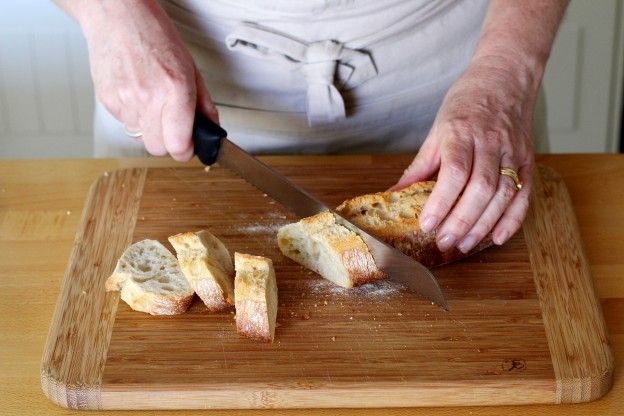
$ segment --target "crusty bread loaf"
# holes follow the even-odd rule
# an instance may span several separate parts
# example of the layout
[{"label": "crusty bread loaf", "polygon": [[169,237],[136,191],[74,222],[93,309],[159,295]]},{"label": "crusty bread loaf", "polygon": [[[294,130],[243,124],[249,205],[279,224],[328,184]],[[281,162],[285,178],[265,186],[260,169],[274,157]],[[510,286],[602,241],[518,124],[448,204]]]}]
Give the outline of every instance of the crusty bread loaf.
[{"label": "crusty bread loaf", "polygon": [[275,273],[271,259],[235,252],[235,292],[236,324],[238,333],[252,339],[265,342],[272,342],[274,338],[277,312],[277,286]]},{"label": "crusty bread loaf", "polygon": [[380,279],[385,275],[378,268],[364,241],[354,232],[337,223],[334,215],[329,212],[325,212],[310,217],[304,218],[298,222],[286,225],[280,228],[277,235],[278,245],[284,255],[318,273],[326,279],[347,288],[356,286]]},{"label": "crusty bread loaf", "polygon": [[175,249],[180,266],[189,284],[210,311],[219,311],[234,304],[234,268],[229,251],[220,240],[208,231],[203,230],[196,232],[186,232],[169,237],[169,241]]},{"label": "crusty bread loaf", "polygon": [[184,313],[191,304],[193,297],[193,291],[184,276],[175,257],[172,253],[159,242],[154,240],[143,240],[129,246],[118,261],[114,273],[106,280],[105,287],[107,291],[121,290],[121,297],[132,309],[154,315],[170,315]]},{"label": "crusty bread loaf", "polygon": [[428,181],[415,183],[401,190],[364,195],[343,202],[336,210],[354,224],[390,244],[401,251],[417,260],[427,267],[431,267],[451,262],[465,257],[492,245],[492,241],[489,235],[468,254],[464,254],[455,248],[444,253],[437,249],[435,232],[425,233],[420,230],[419,217],[423,207],[433,188],[435,181]]}]

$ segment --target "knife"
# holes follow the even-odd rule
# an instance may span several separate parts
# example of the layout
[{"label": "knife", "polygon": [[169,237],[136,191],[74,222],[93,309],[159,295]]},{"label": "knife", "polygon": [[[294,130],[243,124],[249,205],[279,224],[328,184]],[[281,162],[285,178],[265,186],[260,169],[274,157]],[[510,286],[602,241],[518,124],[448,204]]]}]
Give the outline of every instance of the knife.
[{"label": "knife", "polygon": [[311,216],[324,211],[330,211],[338,221],[355,232],[363,239],[379,268],[391,279],[401,283],[444,309],[448,311],[448,305],[436,278],[427,268],[415,260],[356,226],[306,191],[295,184],[285,177],[239,147],[227,138],[227,131],[200,113],[196,113],[193,129],[193,140],[196,154],[201,162],[208,166],[216,162],[234,172],[251,184],[301,217]]}]

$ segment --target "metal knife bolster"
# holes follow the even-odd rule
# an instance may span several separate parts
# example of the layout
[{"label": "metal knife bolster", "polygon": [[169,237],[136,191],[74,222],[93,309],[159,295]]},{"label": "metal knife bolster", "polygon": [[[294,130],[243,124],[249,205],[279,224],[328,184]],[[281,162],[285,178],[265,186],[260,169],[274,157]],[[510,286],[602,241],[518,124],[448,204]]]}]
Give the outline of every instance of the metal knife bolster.
[{"label": "metal knife bolster", "polygon": [[250,183],[301,217],[306,217],[325,211],[330,211],[336,217],[337,221],[357,233],[368,247],[378,267],[392,279],[405,285],[448,311],[448,305],[436,279],[430,271],[420,263],[356,226],[307,192],[227,139],[227,132],[215,123],[197,113],[193,130],[193,137],[196,154],[202,163],[210,165],[216,162],[233,171]]}]

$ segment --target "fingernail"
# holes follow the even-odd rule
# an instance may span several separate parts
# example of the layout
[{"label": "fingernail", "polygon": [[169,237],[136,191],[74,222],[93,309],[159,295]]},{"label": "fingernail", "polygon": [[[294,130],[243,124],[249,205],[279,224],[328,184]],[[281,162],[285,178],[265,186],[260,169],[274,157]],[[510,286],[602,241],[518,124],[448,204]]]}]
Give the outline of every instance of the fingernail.
[{"label": "fingernail", "polygon": [[423,232],[427,233],[432,231],[435,226],[435,218],[432,216],[425,216],[419,220],[420,227]]},{"label": "fingernail", "polygon": [[465,254],[467,253],[474,247],[476,243],[476,239],[473,235],[469,235],[460,242],[457,248],[463,253]]},{"label": "fingernail", "polygon": [[499,232],[498,236],[494,237],[494,243],[497,245],[501,245],[505,243],[509,237],[509,233],[506,231],[504,231],[500,233]]},{"label": "fingernail", "polygon": [[450,249],[454,244],[455,243],[455,239],[453,235],[449,234],[446,234],[437,239],[437,245],[440,251],[446,251]]}]

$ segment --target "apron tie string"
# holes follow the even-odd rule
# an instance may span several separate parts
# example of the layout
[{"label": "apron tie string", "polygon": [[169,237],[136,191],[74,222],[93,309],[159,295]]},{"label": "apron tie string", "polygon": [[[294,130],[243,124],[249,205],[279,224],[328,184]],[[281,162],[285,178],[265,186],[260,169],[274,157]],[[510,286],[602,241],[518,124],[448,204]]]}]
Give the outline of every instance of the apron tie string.
[{"label": "apron tie string", "polygon": [[377,70],[370,55],[364,51],[347,48],[343,44],[333,40],[326,40],[308,43],[295,39],[285,34],[250,23],[244,23],[226,37],[226,45],[231,50],[240,52],[250,56],[271,60],[300,71],[307,82],[307,118],[310,126],[336,121],[346,117],[344,101],[337,87],[352,88],[377,75]]}]

